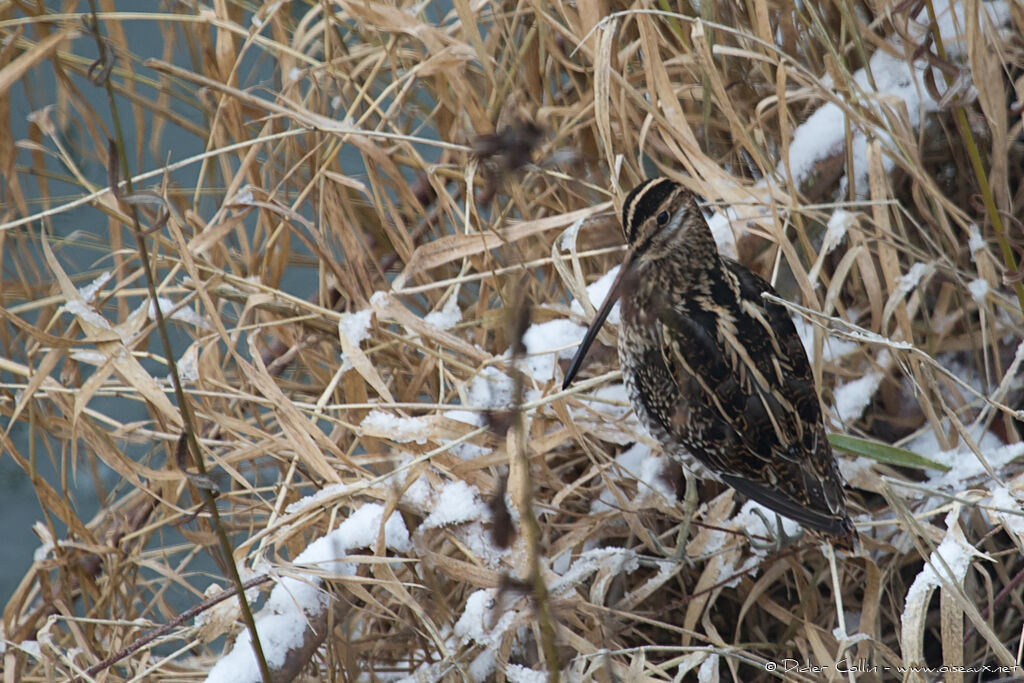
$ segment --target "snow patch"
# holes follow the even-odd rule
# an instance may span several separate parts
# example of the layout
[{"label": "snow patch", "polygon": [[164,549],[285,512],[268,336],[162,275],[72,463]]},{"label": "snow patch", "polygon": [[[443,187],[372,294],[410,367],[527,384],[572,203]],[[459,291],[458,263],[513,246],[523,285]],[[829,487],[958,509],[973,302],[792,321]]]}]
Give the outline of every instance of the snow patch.
[{"label": "snow patch", "polygon": [[923,632],[922,624],[926,614],[931,595],[935,588],[947,584],[962,585],[973,557],[986,557],[969,544],[958,524],[959,504],[947,514],[946,520],[947,532],[942,542],[931,554],[927,564],[917,576],[907,593],[902,619],[902,645],[905,659],[917,659],[906,655],[915,649],[920,650],[920,642],[916,635]]},{"label": "snow patch", "polygon": [[[733,528],[748,533],[751,537],[775,538],[780,534],[776,520],[777,513],[755,501],[749,499],[737,514],[730,519],[728,525]],[[779,514],[777,518],[781,520],[783,533],[788,536],[798,536],[801,532],[801,527],[798,523],[783,515]],[[767,552],[751,547],[754,553],[763,554]],[[765,525],[766,519],[770,526]]]},{"label": "snow patch", "polygon": [[969,238],[968,245],[970,252],[972,261],[975,261],[979,251],[983,251],[987,246],[978,226],[972,223],[969,227]]},{"label": "snow patch", "polygon": [[503,635],[511,626],[518,614],[515,610],[503,610],[500,615],[495,613],[498,605],[497,592],[493,588],[475,591],[467,600],[465,609],[454,627],[455,634],[465,642],[473,641],[489,648],[497,649]]},{"label": "snow patch", "polygon": [[285,511],[286,515],[292,515],[300,513],[312,507],[321,507],[325,501],[340,498],[359,488],[359,484],[354,486],[350,484],[335,483],[326,486],[312,494],[304,497],[286,506]]},{"label": "snow patch", "polygon": [[[588,296],[595,309],[600,310],[609,293],[610,288],[618,274],[621,266],[614,266],[603,276],[587,287]],[[620,304],[616,302],[609,314],[606,322],[616,325],[621,324]],[[575,299],[570,303],[570,310],[579,315],[584,316],[583,306]]]},{"label": "snow patch", "polygon": [[1024,540],[1024,507],[1019,499],[1006,486],[998,486],[991,492],[990,505],[994,508],[1001,508],[1015,512],[1005,512],[998,510],[990,509],[989,513],[993,518],[1001,523],[1011,532]]},{"label": "snow patch", "polygon": [[89,304],[79,300],[73,301],[68,301],[61,307],[61,311],[67,312],[80,319],[80,320],[93,326],[105,330],[114,330],[109,321],[95,310]]},{"label": "snow patch", "polygon": [[456,480],[445,485],[438,496],[432,511],[423,522],[419,528],[426,529],[471,521],[490,519],[491,514],[487,506],[480,500],[477,488],[461,480]]},{"label": "snow patch", "polygon": [[[176,366],[180,382],[196,382],[199,378],[199,348],[198,343],[192,343],[176,362]],[[167,379],[168,384],[172,384],[173,381],[169,373]]]},{"label": "snow patch", "polygon": [[87,285],[80,288],[78,291],[82,299],[87,302],[91,302],[94,298],[96,294],[113,276],[113,271],[106,271],[97,277]]},{"label": "snow patch", "polygon": [[509,664],[505,669],[505,674],[509,683],[545,683],[548,679],[548,672],[545,670],[534,670],[519,664]]},{"label": "snow patch", "polygon": [[424,321],[429,324],[444,330],[450,329],[462,321],[462,312],[458,305],[458,297],[453,293],[448,299],[441,310],[429,313],[424,317]]},{"label": "snow patch", "polygon": [[480,373],[471,381],[467,390],[467,401],[470,406],[485,410],[504,410],[512,407],[514,392],[514,384],[511,378],[495,367],[489,366],[482,369]]},{"label": "snow patch", "polygon": [[341,316],[338,323],[339,332],[345,336],[352,346],[357,347],[369,336],[369,327],[373,313],[373,309],[367,309],[352,313],[346,313]]},{"label": "snow patch", "polygon": [[[928,92],[924,78],[926,69],[932,69],[936,82],[941,82],[941,74],[922,59],[909,63],[902,55],[906,52],[903,45],[894,40],[895,50],[878,49],[868,61],[875,86],[869,81],[866,69],[859,69],[852,77],[856,87],[854,95],[861,106],[872,110],[884,122],[890,109],[896,109],[893,100],[899,101],[913,128],[919,128],[922,115],[936,111],[942,106]],[[818,161],[842,152],[845,142],[845,112],[837,104],[830,102],[821,106],[802,124],[796,128],[789,150],[788,163],[795,185],[800,186],[808,180]],[[963,55],[966,44],[956,27],[965,26],[963,3],[955,3],[953,7],[945,0],[933,4],[949,60]],[[851,119],[853,128],[852,153],[855,186],[859,197],[867,195],[867,138]],[[993,25],[1003,27],[1009,20],[1009,4],[1003,0],[995,0],[978,5],[986,11]],[[926,8],[921,10],[910,25],[909,38],[915,44],[929,29],[930,23]],[[876,126],[870,133],[880,140],[884,149],[892,149],[891,139]],[[882,164],[887,173],[894,167],[894,160],[883,153]],[[844,195],[850,179],[845,178],[837,194]],[[778,165],[778,175],[785,177],[785,160]]]},{"label": "snow patch", "polygon": [[[979,458],[963,441],[954,449],[942,450],[933,431],[927,430],[904,446],[911,451],[950,467],[948,472],[935,472],[927,484],[933,487],[950,487],[956,491],[965,489],[969,480],[987,473],[987,469]],[[977,445],[980,453],[991,468],[997,471],[1012,461],[1024,454],[1024,441],[1006,445],[994,434],[975,429],[970,431],[970,435]]]},{"label": "snow patch", "polygon": [[[631,477],[638,481],[636,505],[650,504],[653,497],[659,496],[668,501],[675,501],[675,493],[662,476],[667,462],[667,457],[652,454],[651,449],[643,443],[637,442],[617,456],[615,460],[617,467],[609,470],[609,476],[620,476]],[[590,510],[594,513],[617,509],[621,506],[612,491],[605,487],[597,499],[592,502]]]},{"label": "snow patch", "polygon": [[397,416],[375,409],[365,416],[359,426],[360,430],[375,436],[386,438],[399,443],[413,442],[424,445],[429,437],[429,423],[422,418],[414,418]]},{"label": "snow patch", "polygon": [[163,317],[193,325],[207,331],[214,329],[213,325],[207,320],[189,307],[185,307],[175,310],[177,304],[168,298],[162,297],[157,297],[156,305],[150,299],[147,311],[148,318],[152,320],[156,320],[156,306],[157,304]]},{"label": "snow patch", "polygon": [[[860,346],[855,342],[830,335],[826,331],[822,344],[823,361],[827,363],[832,362],[856,351]],[[801,316],[795,316],[792,320],[812,366],[815,361],[814,348],[814,336],[816,326]]]},{"label": "snow patch", "polygon": [[[294,565],[308,565],[316,568],[318,573],[298,571],[281,579],[271,592],[266,605],[256,616],[256,626],[267,662],[273,668],[281,668],[289,652],[301,646],[310,619],[319,615],[329,602],[328,594],[320,590],[321,579],[319,572],[345,576],[355,573],[355,564],[338,559],[359,548],[374,548],[383,524],[385,545],[396,552],[407,552],[411,547],[408,532],[400,514],[393,512],[385,522],[383,518],[384,507],[378,504],[364,504],[333,531],[311,543],[294,559]],[[239,633],[231,650],[220,658],[206,678],[207,683],[254,683],[261,680],[251,645],[251,636],[247,629]]]},{"label": "snow patch", "polygon": [[577,347],[582,340],[587,329],[567,319],[556,319],[549,321],[531,325],[523,335],[522,340],[526,353],[525,361],[530,374],[537,380],[543,382],[553,379],[555,375],[554,370],[556,359],[572,359]]},{"label": "snow patch", "polygon": [[979,305],[983,305],[990,288],[988,281],[984,279],[979,278],[968,283],[967,287],[974,301]]},{"label": "snow patch", "polygon": [[552,583],[550,587],[551,592],[557,594],[563,593],[578,585],[592,575],[603,569],[607,569],[610,574],[615,575],[633,573],[639,566],[639,561],[635,552],[624,548],[609,547],[588,550],[583,553],[558,580]]},{"label": "snow patch", "polygon": [[839,245],[847,233],[849,229],[856,221],[857,214],[838,207],[832,214],[828,220],[827,227],[822,246],[821,253],[826,254]]},{"label": "snow patch", "polygon": [[698,670],[698,679],[699,683],[708,683],[715,682],[720,680],[719,666],[720,656],[717,654],[710,654],[701,664]]},{"label": "snow patch", "polygon": [[909,271],[898,279],[896,289],[901,295],[905,295],[912,291],[920,282],[925,277],[933,272],[935,268],[935,263],[928,263],[916,262],[911,267]]},{"label": "snow patch", "polygon": [[706,219],[720,253],[724,256],[735,259],[738,255],[732,225],[733,221],[739,219],[737,211],[731,207],[727,207],[723,210],[716,212]]},{"label": "snow patch", "polygon": [[845,383],[836,387],[833,393],[834,399],[833,407],[836,415],[842,424],[846,424],[860,418],[872,400],[884,376],[882,372],[874,370],[857,379]]}]

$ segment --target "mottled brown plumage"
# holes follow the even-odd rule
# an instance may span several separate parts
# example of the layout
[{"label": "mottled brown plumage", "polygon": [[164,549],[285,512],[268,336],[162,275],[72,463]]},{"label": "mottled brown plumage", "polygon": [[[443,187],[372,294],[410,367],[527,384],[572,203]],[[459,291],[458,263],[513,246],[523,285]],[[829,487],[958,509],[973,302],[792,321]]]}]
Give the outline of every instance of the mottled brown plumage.
[{"label": "mottled brown plumage", "polygon": [[825,433],[819,401],[806,353],[786,309],[761,297],[764,292],[776,293],[768,283],[735,261],[721,257],[694,195],[666,177],[643,182],[628,194],[622,210],[622,228],[631,249],[609,296],[593,323],[566,374],[565,387],[572,381],[588,348],[619,294],[622,322],[619,334],[619,357],[634,411],[667,452],[697,476],[721,480],[750,498],[849,549],[856,535],[846,508],[841,476]]}]

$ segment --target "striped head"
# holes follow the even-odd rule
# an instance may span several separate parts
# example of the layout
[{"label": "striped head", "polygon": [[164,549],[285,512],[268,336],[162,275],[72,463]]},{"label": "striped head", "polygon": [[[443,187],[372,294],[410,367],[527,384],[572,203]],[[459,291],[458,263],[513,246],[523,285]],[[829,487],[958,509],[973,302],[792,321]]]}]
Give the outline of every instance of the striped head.
[{"label": "striped head", "polygon": [[659,259],[682,250],[714,248],[714,243],[693,193],[668,178],[660,177],[645,181],[633,189],[626,197],[622,210],[622,229],[627,242],[638,260]]},{"label": "striped head", "polygon": [[[662,177],[644,181],[627,195],[622,210],[622,229],[630,248],[604,303],[587,331],[566,373],[563,388],[568,387],[578,371],[587,352],[598,332],[620,295],[623,282],[637,279],[639,269],[659,271],[663,274],[691,270],[714,268],[718,261],[717,247],[693,194],[674,181]],[[652,279],[648,284],[658,286]]]}]

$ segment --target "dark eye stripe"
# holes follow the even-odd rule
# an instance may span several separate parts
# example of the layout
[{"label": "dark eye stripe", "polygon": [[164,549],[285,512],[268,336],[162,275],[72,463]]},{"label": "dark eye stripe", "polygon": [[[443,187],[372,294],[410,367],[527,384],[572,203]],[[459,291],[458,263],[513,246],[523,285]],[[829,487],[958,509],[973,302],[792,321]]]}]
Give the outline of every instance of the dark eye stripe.
[{"label": "dark eye stripe", "polygon": [[640,227],[644,221],[657,212],[667,197],[679,186],[668,178],[654,178],[639,185],[630,192],[624,203],[622,213],[622,224],[624,234],[629,244],[633,245]]}]

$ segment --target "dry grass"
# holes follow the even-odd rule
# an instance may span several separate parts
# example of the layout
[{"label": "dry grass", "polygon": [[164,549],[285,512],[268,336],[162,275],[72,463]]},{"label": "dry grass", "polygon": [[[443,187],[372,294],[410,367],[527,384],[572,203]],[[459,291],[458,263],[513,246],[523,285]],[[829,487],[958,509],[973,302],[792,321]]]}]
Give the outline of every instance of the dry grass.
[{"label": "dry grass", "polygon": [[[101,0],[100,29],[116,61],[93,65],[98,44],[80,16],[7,5],[0,15],[0,110],[27,94],[35,112],[29,126],[2,126],[0,446],[28,475],[47,514],[39,527],[56,542],[33,566],[3,611],[5,680],[62,680],[95,666],[96,680],[200,680],[242,625],[233,597],[199,628],[179,613],[202,602],[211,583],[230,584],[205,496],[215,487],[220,520],[244,576],[303,576],[289,560],[368,503],[401,515],[412,542],[345,547],[358,569],[321,575],[331,606],[306,632],[308,651],[281,668],[311,680],[390,680],[419,671],[423,680],[471,680],[493,660],[493,680],[521,680],[556,663],[568,680],[753,680],[782,675],[768,663],[823,667],[786,673],[787,680],[839,679],[842,659],[864,680],[932,680],[937,674],[900,674],[899,665],[1011,667],[982,677],[1018,676],[1020,625],[1024,619],[1020,463],[995,451],[992,439],[1016,444],[1023,290],[1016,260],[1023,234],[1024,9],[1012,3],[1001,30],[973,14],[935,42],[913,27],[923,3],[805,3],[800,13],[771,0],[644,11],[594,2],[425,5],[347,2],[236,3],[165,3],[163,10],[130,15]],[[863,548],[837,560],[838,595],[824,554],[807,542],[779,553],[755,553],[738,529],[732,492],[705,485],[684,562],[673,561],[683,522],[679,506],[624,472],[615,458],[644,436],[610,404],[584,400],[617,379],[614,352],[599,347],[573,391],[518,373],[509,357],[524,309],[534,324],[570,317],[570,299],[622,257],[613,209],[636,180],[657,171],[680,179],[731,213],[738,254],[819,322],[816,344],[854,323],[849,354],[815,364],[828,408],[852,380],[874,378],[868,404],[833,429],[897,446],[914,437],[923,456],[985,462],[969,479],[843,455]],[[879,53],[940,66],[926,88],[945,98],[931,113],[855,83],[854,73]],[[133,234],[140,226],[157,292],[205,322],[165,320],[191,415],[181,412],[156,322],[144,314],[148,284]],[[797,126],[826,103],[835,104],[846,140],[801,171],[786,163]],[[67,476],[93,477],[104,505],[92,519],[80,519],[73,488],[35,476],[40,458]],[[476,487],[475,506],[443,525],[430,516],[457,481]],[[164,42],[139,58],[132,32],[145,23],[158,25]],[[828,251],[825,227],[840,206],[850,213],[844,239]],[[111,162],[107,138],[118,138],[103,88],[114,93],[125,159]],[[364,421],[372,410],[407,418],[408,435]],[[173,129],[205,150],[187,158],[166,143]],[[423,319],[448,305],[462,320],[446,330]],[[193,430],[209,476],[199,475],[182,431]],[[366,339],[349,338],[361,311],[373,311]],[[456,407],[484,416],[478,427],[445,414]],[[522,416],[505,394],[524,376]],[[115,198],[107,175],[136,176]],[[88,304],[79,288],[109,272]],[[507,552],[494,545],[510,524],[515,532]],[[670,467],[660,474],[664,491],[679,483]],[[37,92],[40,76],[56,79],[55,92]],[[943,680],[978,680],[979,673],[947,673]],[[288,506],[321,491],[314,506]],[[161,625],[156,642],[134,642]],[[122,483],[103,488],[110,469]],[[98,665],[123,647],[125,658]]]}]

